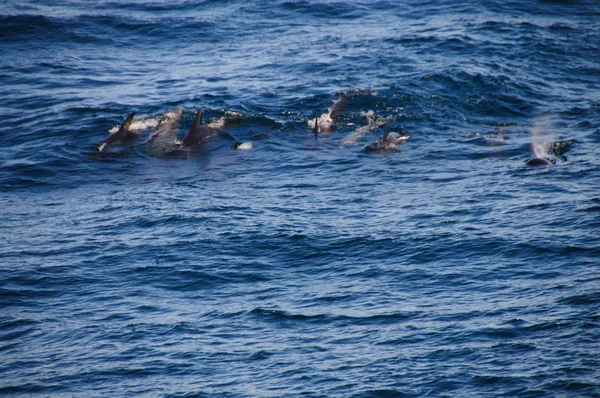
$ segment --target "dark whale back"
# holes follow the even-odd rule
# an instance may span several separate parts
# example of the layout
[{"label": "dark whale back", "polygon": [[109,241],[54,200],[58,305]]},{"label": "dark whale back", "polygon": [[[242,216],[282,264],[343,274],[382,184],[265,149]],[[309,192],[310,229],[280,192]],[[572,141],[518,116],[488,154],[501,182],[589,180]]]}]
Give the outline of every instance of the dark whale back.
[{"label": "dark whale back", "polygon": [[555,161],[545,158],[536,157],[527,161],[526,164],[529,166],[546,166],[550,165],[555,164]]},{"label": "dark whale back", "polygon": [[99,151],[102,152],[104,148],[112,143],[122,141],[126,138],[129,132],[129,128],[133,119],[135,112],[131,112],[126,118],[122,124],[117,132],[113,133],[107,137],[99,147]]},{"label": "dark whale back", "polygon": [[202,118],[204,113],[204,109],[202,109],[197,112],[194,121],[188,132],[182,141],[184,146],[190,146],[194,145],[203,141],[207,138],[212,134],[210,128],[203,123]]}]

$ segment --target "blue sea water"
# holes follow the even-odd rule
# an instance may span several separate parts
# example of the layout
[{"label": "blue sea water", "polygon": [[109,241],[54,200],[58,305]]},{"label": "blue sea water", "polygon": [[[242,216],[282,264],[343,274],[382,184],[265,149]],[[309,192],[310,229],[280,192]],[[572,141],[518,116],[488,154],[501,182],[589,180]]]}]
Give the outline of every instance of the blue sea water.
[{"label": "blue sea water", "polygon": [[[0,249],[0,394],[8,396],[318,397],[475,396],[600,396],[600,6],[597,1],[387,1],[383,0],[227,1],[218,0],[30,1],[5,0],[0,6]],[[157,154],[148,148],[158,123],[178,105],[186,108],[176,135],[181,139],[192,123],[196,109],[205,108],[205,122],[227,125],[210,142],[187,151]],[[134,110],[137,137],[106,154],[97,152],[98,145]],[[314,136],[309,124],[342,96],[348,101],[332,131]],[[385,125],[411,137],[395,151],[369,152],[364,147],[381,137]],[[525,162],[551,146],[560,148],[554,165],[531,167]],[[231,150],[234,140],[253,143],[250,150]]]}]

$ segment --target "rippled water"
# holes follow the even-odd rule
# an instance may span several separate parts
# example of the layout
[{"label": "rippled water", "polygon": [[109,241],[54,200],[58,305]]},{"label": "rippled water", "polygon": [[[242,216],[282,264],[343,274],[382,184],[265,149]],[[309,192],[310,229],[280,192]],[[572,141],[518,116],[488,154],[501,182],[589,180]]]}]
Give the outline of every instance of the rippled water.
[{"label": "rippled water", "polygon": [[[0,197],[4,206],[0,218],[0,393],[11,396],[331,396],[350,397],[427,396],[600,396],[600,176],[600,7],[596,1],[453,2],[329,1],[128,1],[124,2],[50,1],[7,1],[0,5]],[[150,136],[177,105],[186,108],[168,148],[175,149],[191,125],[195,110],[205,108],[205,121],[222,127],[212,140],[189,150],[155,151]],[[137,136],[113,151],[98,154],[97,147],[134,110]],[[310,124],[340,98],[348,99],[333,131],[313,134]],[[378,141],[386,126],[411,138],[394,151],[370,152],[363,147]],[[551,158],[556,164],[527,166],[532,157]],[[233,141],[252,142],[252,150],[232,150]]]}]

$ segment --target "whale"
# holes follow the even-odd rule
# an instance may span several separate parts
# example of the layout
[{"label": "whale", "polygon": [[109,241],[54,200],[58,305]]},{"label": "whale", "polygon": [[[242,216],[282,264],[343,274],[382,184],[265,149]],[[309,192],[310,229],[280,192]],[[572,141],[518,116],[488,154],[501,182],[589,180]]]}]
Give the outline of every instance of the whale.
[{"label": "whale", "polygon": [[403,144],[409,140],[410,136],[405,136],[395,132],[390,133],[387,124],[386,125],[383,136],[381,136],[377,142],[370,144],[365,145],[365,149],[368,151],[395,151],[397,148],[397,146]]},{"label": "whale", "polygon": [[324,113],[319,117],[314,119],[314,122],[312,126],[312,130],[316,137],[319,132],[328,132],[332,130],[334,126],[335,119],[339,117],[340,113],[343,111],[347,104],[349,97],[346,95],[342,95],[336,102],[335,100],[332,107],[328,109],[328,111]]},{"label": "whale", "polygon": [[359,127],[344,137],[340,142],[340,148],[346,148],[354,144],[363,139],[364,136],[368,133],[375,131],[388,122],[389,118],[385,118],[377,115],[374,111],[370,110],[366,112],[361,112],[361,115],[366,118],[367,124]]},{"label": "whale", "polygon": [[563,154],[569,151],[572,141],[563,141],[549,142],[543,141],[533,142],[531,145],[534,153],[534,157],[526,161],[526,165],[531,166],[549,166],[557,164],[559,161],[566,162],[568,158]]},{"label": "whale", "polygon": [[526,163],[526,165],[531,166],[548,166],[556,164],[556,160],[552,158],[548,157],[536,157],[529,159]]},{"label": "whale", "polygon": [[504,129],[500,129],[496,136],[492,137],[485,137],[483,138],[485,146],[501,146],[506,145],[505,139],[506,137],[506,133]]},{"label": "whale", "polygon": [[117,145],[123,142],[131,133],[129,129],[134,116],[136,112],[131,112],[126,118],[117,131],[111,134],[100,144],[98,148],[98,152],[103,152],[110,147]]},{"label": "whale", "polygon": [[152,156],[158,157],[162,157],[175,150],[181,146],[181,142],[177,140],[177,136],[180,126],[180,122],[184,111],[184,107],[177,107],[169,112],[165,113],[164,117],[159,122],[147,139],[146,144],[148,153]]},{"label": "whale", "polygon": [[202,118],[204,113],[204,109],[200,109],[196,114],[194,121],[192,125],[182,141],[183,146],[189,147],[198,144],[205,142],[208,138],[215,134],[214,129],[209,127],[203,123]]}]

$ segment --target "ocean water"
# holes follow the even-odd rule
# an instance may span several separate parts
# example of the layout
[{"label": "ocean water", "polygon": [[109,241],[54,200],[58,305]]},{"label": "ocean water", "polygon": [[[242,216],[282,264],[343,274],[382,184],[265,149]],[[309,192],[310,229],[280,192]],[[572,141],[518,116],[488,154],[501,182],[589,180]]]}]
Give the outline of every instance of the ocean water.
[{"label": "ocean water", "polygon": [[[136,0],[100,2],[4,0],[0,6],[0,305],[0,394],[11,396],[318,397],[474,396],[565,397],[600,397],[600,4],[596,1],[376,1],[372,0],[240,1]],[[178,148],[198,109],[205,109],[205,121],[220,128],[213,139],[189,149]],[[105,153],[98,153],[98,145],[134,110],[133,138]],[[310,124],[342,97],[346,103],[333,129],[315,136]],[[394,150],[374,152],[364,149],[382,136],[385,126],[411,138]],[[152,138],[178,105],[185,108],[181,121],[157,147]],[[556,163],[533,167],[526,163],[536,156]],[[249,150],[231,149],[235,140],[253,145]]]}]

